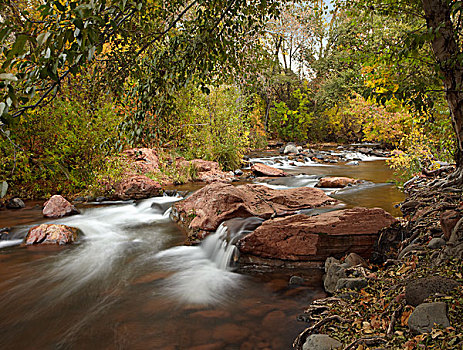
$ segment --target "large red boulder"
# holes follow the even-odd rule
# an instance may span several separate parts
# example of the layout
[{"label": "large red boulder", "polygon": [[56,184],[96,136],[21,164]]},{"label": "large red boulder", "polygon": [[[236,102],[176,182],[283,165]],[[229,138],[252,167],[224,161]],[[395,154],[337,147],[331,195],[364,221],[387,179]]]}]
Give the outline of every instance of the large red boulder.
[{"label": "large red boulder", "polygon": [[333,198],[329,197],[321,190],[307,187],[282,190],[275,190],[262,185],[249,184],[237,187],[223,183],[213,183],[204,187],[185,199],[174,204],[172,216],[177,223],[187,231],[190,238],[196,235],[202,238],[209,232],[215,231],[223,221],[238,217],[248,217],[255,216],[267,219],[273,216],[278,216],[294,214],[298,210],[323,206],[338,203]]},{"label": "large red boulder", "polygon": [[72,243],[77,239],[78,233],[78,229],[64,225],[52,224],[43,224],[38,226],[32,227],[29,231],[26,237],[26,244],[29,245],[39,244],[46,245],[52,245],[56,244],[61,245]]},{"label": "large red boulder", "polygon": [[142,175],[132,175],[122,180],[116,184],[115,189],[114,197],[118,199],[126,200],[131,199],[142,199],[162,195],[162,190],[160,184],[146,176]]},{"label": "large red boulder", "polygon": [[322,261],[331,256],[340,257],[347,253],[356,253],[364,257],[369,257],[380,230],[391,225],[397,221],[393,216],[379,208],[368,209],[364,208],[354,208],[324,213],[316,216],[296,215],[266,221],[252,233],[241,239],[238,243],[238,248],[242,254],[261,258],[295,261]]},{"label": "large red boulder", "polygon": [[266,165],[262,163],[256,163],[251,166],[251,168],[252,172],[257,176],[279,177],[283,177],[288,175],[282,170]]},{"label": "large red boulder", "polygon": [[135,167],[143,173],[156,173],[159,169],[159,160],[155,150],[148,148],[135,148],[129,149],[122,153],[127,156],[133,163]]},{"label": "large red boulder", "polygon": [[341,188],[345,187],[350,184],[356,184],[357,180],[351,178],[345,177],[325,177],[320,179],[316,186],[316,187],[327,188]]},{"label": "large red boulder", "polygon": [[55,218],[76,214],[80,213],[70,202],[60,195],[53,195],[48,201],[44,203],[44,207],[42,212],[44,217]]}]

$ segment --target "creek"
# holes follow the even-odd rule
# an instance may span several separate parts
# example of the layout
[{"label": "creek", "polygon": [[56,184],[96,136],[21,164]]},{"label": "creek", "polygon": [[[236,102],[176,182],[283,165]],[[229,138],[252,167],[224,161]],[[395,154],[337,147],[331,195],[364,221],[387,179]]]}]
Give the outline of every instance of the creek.
[{"label": "creek", "polygon": [[[306,326],[295,319],[312,300],[324,296],[321,281],[322,270],[304,271],[305,286],[289,286],[290,275],[298,275],[299,271],[257,271],[246,275],[235,273],[229,262],[235,255],[233,241],[246,232],[245,221],[231,231],[222,226],[199,246],[183,246],[185,236],[169,219],[169,205],[182,198],[165,196],[139,201],[83,206],[79,215],[52,221],[41,218],[41,207],[32,202],[20,211],[0,211],[0,227],[12,226],[12,239],[0,241],[0,349],[7,349],[209,349],[290,349],[293,340]],[[388,182],[394,177],[383,159],[364,156],[357,166],[349,166],[342,162],[335,164],[321,164],[310,162],[293,163],[273,153],[250,154],[251,161],[260,161],[283,169],[294,177],[254,180],[273,188],[313,187],[321,175],[356,177],[369,182],[333,193],[326,191],[344,203],[343,208],[357,206],[380,207],[397,216],[401,214],[393,205],[403,200],[404,195]],[[45,222],[55,222],[77,227],[85,234],[76,245],[63,247],[25,247],[20,245],[21,239],[31,226]],[[196,185],[185,185],[180,189],[193,191]]]}]

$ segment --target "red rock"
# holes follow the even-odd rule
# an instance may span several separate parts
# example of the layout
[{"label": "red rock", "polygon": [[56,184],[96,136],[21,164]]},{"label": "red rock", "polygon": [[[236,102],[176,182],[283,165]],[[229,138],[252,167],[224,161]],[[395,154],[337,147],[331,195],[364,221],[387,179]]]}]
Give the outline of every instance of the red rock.
[{"label": "red rock", "polygon": [[287,318],[284,312],[283,312],[279,310],[275,310],[277,311],[273,311],[266,315],[262,322],[262,325],[264,329],[277,329],[279,325],[281,325]]},{"label": "red rock", "polygon": [[270,259],[277,259],[295,261],[323,261],[330,256],[341,256],[348,252],[354,252],[364,257],[368,257],[372,252],[373,245],[377,238],[379,230],[395,223],[396,219],[382,209],[378,208],[371,209],[363,208],[355,208],[325,213],[316,216],[296,215],[266,221],[252,233],[241,239],[237,245],[243,255],[255,256]]},{"label": "red rock", "polygon": [[262,163],[256,163],[251,166],[251,169],[256,176],[261,176],[280,177],[287,176],[287,175],[283,170],[279,169],[266,165]]},{"label": "red rock", "polygon": [[133,199],[140,199],[158,196],[163,192],[159,183],[143,175],[132,175],[122,180],[116,184],[115,189],[114,197],[120,199],[124,200]]},{"label": "red rock", "polygon": [[48,201],[44,203],[44,207],[42,212],[44,217],[55,218],[76,214],[80,213],[70,202],[60,195],[53,195]]},{"label": "red rock", "polygon": [[127,157],[132,160],[134,164],[138,169],[144,173],[156,173],[159,169],[159,161],[155,150],[147,148],[132,148],[134,149],[129,149],[123,152]]},{"label": "red rock", "polygon": [[32,227],[29,231],[26,238],[26,245],[41,244],[57,244],[62,245],[72,243],[77,239],[78,229],[71,227],[63,225],[53,224],[43,224],[38,226]]},{"label": "red rock", "polygon": [[184,160],[178,163],[182,167],[187,167],[191,165],[195,167],[197,172],[195,180],[208,183],[219,182],[229,182],[233,181],[234,177],[233,172],[225,172],[220,169],[220,165],[216,162],[212,161],[208,161],[200,159],[193,159],[195,160],[188,161]]},{"label": "red rock", "polygon": [[444,234],[444,238],[447,242],[450,238],[453,230],[457,223],[461,217],[460,213],[454,210],[449,210],[442,212],[440,218],[440,223],[442,230]]},{"label": "red rock", "polygon": [[357,180],[351,178],[345,177],[325,177],[320,179],[316,186],[316,187],[327,188],[342,188],[348,185],[349,184],[353,184],[357,183]]},{"label": "red rock", "polygon": [[255,185],[249,184],[237,187],[223,183],[213,183],[202,188],[189,197],[174,204],[173,209],[173,217],[179,225],[188,231],[190,237],[196,235],[202,231],[206,233],[215,231],[222,221],[238,217],[247,217],[256,216],[267,219],[274,215],[292,214],[297,210],[337,203],[337,201],[329,197],[321,190],[307,187],[283,190],[274,190],[262,185]]}]

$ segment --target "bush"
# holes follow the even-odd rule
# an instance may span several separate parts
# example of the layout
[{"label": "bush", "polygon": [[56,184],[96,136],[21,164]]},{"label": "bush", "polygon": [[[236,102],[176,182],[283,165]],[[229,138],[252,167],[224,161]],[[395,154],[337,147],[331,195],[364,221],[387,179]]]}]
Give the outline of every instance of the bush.
[{"label": "bush", "polygon": [[29,198],[47,197],[53,193],[71,194],[82,190],[96,180],[95,169],[99,169],[105,162],[105,156],[112,148],[116,140],[116,129],[121,119],[111,101],[106,101],[106,97],[100,95],[97,101],[90,102],[81,96],[76,95],[72,96],[65,91],[50,104],[27,114],[10,126],[12,140],[18,147],[15,154],[13,146],[4,135],[0,139],[0,156],[3,160],[3,164],[0,170],[0,180],[6,180],[10,185],[10,190],[16,195]]},{"label": "bush", "polygon": [[209,95],[194,87],[190,87],[180,92],[176,102],[176,115],[175,122],[172,126],[177,132],[174,139],[176,145],[187,159],[200,158],[219,162],[227,170],[233,170],[240,166],[242,157],[250,145],[250,139],[251,121],[249,115],[248,100],[234,87],[225,85],[212,89]]}]

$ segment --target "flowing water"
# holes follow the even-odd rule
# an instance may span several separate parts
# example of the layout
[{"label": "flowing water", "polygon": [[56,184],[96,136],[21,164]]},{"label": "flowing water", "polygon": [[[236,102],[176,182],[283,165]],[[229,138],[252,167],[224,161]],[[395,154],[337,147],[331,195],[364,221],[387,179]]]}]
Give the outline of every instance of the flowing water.
[{"label": "flowing water", "polygon": [[[261,223],[257,218],[239,219],[220,226],[216,233],[206,238],[200,246],[183,246],[184,234],[169,220],[169,205],[182,198],[165,196],[137,202],[121,202],[116,204],[82,207],[80,215],[52,221],[80,228],[84,235],[76,245],[63,247],[26,247],[18,245],[25,234],[32,225],[45,222],[36,203],[28,203],[28,208],[17,211],[0,211],[0,226],[14,226],[9,239],[0,242],[0,349],[258,349],[290,349],[293,340],[305,327],[305,323],[297,322],[296,318],[313,299],[325,296],[321,287],[321,271],[317,269],[291,272],[271,271],[244,275],[234,272],[233,265],[236,255],[235,241]],[[371,207],[378,206],[397,214],[393,205],[404,197],[392,185],[385,183],[393,177],[382,160],[364,159],[358,166],[350,167],[343,164],[320,165],[307,162],[295,165],[277,163],[296,176],[279,179],[257,179],[256,182],[275,188],[314,186],[321,175],[345,175],[367,180],[371,182],[331,194],[344,202],[344,207],[360,205]],[[290,274],[303,274],[308,282],[303,286],[288,286]],[[254,161],[275,162],[274,155],[260,154]]]}]

